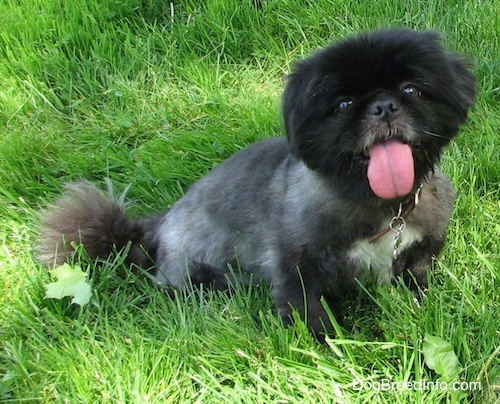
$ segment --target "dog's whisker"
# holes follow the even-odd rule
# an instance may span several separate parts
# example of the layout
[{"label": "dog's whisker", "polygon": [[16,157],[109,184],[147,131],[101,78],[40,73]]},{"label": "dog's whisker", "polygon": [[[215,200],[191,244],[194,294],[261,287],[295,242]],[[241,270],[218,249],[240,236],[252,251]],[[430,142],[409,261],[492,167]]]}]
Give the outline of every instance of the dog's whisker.
[{"label": "dog's whisker", "polygon": [[437,134],[437,133],[432,132],[425,130],[424,129],[423,133],[432,137],[434,137],[444,139],[449,139],[449,137]]}]

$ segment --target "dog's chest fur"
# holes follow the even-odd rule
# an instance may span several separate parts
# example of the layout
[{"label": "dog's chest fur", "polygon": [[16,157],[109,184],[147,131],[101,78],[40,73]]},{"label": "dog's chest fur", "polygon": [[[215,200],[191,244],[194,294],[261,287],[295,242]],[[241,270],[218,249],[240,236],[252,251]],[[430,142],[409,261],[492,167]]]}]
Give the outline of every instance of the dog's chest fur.
[{"label": "dog's chest fur", "polygon": [[[357,277],[362,279],[371,276],[375,276],[378,283],[381,284],[390,282],[393,276],[393,269],[395,233],[391,231],[370,243],[368,238],[358,240],[351,246],[347,252],[348,257],[357,269]],[[413,226],[408,225],[401,235],[401,242],[397,252],[400,254],[414,243],[422,240],[423,236],[422,232]]]}]

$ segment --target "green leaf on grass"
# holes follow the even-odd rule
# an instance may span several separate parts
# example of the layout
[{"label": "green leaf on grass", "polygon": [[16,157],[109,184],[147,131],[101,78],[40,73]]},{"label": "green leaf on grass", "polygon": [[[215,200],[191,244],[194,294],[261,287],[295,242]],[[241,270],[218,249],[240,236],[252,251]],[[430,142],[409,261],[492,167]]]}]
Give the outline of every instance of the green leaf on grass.
[{"label": "green leaf on grass", "polygon": [[422,347],[425,362],[428,367],[433,370],[442,377],[443,381],[449,382],[454,380],[460,370],[460,364],[451,344],[443,339],[426,333],[423,343],[423,349]]},{"label": "green leaf on grass", "polygon": [[48,272],[58,280],[56,282],[46,285],[46,297],[49,298],[61,299],[67,296],[73,296],[71,303],[75,303],[81,306],[83,306],[89,302],[92,293],[90,284],[86,280],[87,274],[78,266],[72,267],[67,264],[65,264]]}]

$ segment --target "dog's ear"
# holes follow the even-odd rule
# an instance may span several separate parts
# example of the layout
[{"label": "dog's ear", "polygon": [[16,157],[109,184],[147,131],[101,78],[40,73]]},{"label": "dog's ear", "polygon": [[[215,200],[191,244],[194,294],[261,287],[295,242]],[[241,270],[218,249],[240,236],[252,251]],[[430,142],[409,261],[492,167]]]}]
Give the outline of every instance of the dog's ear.
[{"label": "dog's ear", "polygon": [[[283,112],[285,129],[289,139],[293,134],[297,127],[300,127],[304,116],[304,104],[306,103],[307,95],[310,91],[308,88],[310,80],[308,79],[306,74],[297,66],[295,71],[288,75],[285,80],[285,90],[283,96]],[[298,65],[303,64],[303,63],[298,63]]]},{"label": "dog's ear", "polygon": [[[459,53],[445,50],[442,45],[443,38],[440,34],[434,31],[419,32],[423,43],[428,43],[428,54],[435,56],[434,60],[428,60],[427,65],[430,71],[435,71],[435,88],[442,89],[443,83],[453,83],[453,86],[446,87],[446,91],[439,91],[440,95],[446,97],[448,102],[454,106],[460,114],[463,122],[467,116],[468,109],[472,106],[476,98],[476,81],[474,76],[471,72],[471,65],[467,60],[465,56]],[[435,68],[441,66],[439,70]],[[440,59],[441,63],[436,62]]]},{"label": "dog's ear", "polygon": [[312,106],[310,101],[315,97],[317,89],[318,74],[315,65],[310,59],[305,59],[297,63],[293,71],[286,79],[286,84],[283,96],[283,110],[284,124],[288,140],[293,153],[297,155],[299,133],[313,113],[317,114],[318,105]]},{"label": "dog's ear", "polygon": [[467,114],[467,110],[471,107],[475,100],[477,91],[476,84],[476,80],[474,76],[471,72],[472,65],[467,59],[465,55],[451,51],[447,52],[442,46],[443,36],[433,30],[420,33],[424,41],[428,41],[433,46],[438,46],[440,50],[447,59],[449,71],[443,71],[442,74],[450,75],[447,77],[443,77],[443,82],[453,82],[454,86],[445,92],[452,98],[453,103],[457,108],[462,110],[465,118]]},{"label": "dog's ear", "polygon": [[457,107],[462,109],[465,118],[468,110],[474,102],[476,97],[476,79],[470,71],[470,64],[457,54],[453,54],[448,57],[450,57],[451,70],[455,85],[450,95],[454,97],[454,102]]}]

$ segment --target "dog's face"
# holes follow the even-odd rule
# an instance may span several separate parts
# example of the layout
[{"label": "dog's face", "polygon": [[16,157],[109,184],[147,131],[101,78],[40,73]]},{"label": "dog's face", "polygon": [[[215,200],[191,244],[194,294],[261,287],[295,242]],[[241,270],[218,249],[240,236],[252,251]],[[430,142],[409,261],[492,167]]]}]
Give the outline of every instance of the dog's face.
[{"label": "dog's face", "polygon": [[284,97],[284,116],[286,129],[292,152],[309,167],[334,180],[339,190],[349,197],[393,199],[403,197],[414,190],[437,163],[442,149],[458,131],[475,96],[475,81],[465,64],[457,55],[447,52],[441,47],[439,34],[431,32],[420,33],[408,30],[388,30],[365,34],[339,42],[298,63],[288,82]]}]

